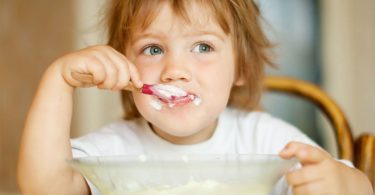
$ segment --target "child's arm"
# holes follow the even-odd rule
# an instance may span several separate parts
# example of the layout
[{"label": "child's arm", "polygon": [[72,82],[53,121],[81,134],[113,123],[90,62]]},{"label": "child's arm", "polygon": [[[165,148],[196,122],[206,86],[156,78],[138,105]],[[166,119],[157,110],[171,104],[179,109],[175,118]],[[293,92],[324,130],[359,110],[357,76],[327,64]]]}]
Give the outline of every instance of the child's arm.
[{"label": "child's arm", "polygon": [[283,150],[280,154],[281,157],[286,158],[297,157],[302,164],[302,168],[295,171],[291,172],[286,175],[287,182],[292,186],[294,195],[312,195],[319,194],[342,195],[372,195],[373,193],[372,187],[367,177],[361,172],[355,168],[351,168],[334,159],[326,152],[318,148],[298,142],[290,142]]},{"label": "child's arm", "polygon": [[72,72],[87,73],[91,73],[94,77],[94,83],[98,88],[118,90],[126,86],[131,78],[136,87],[141,87],[142,85],[135,67],[124,56],[107,46],[94,46],[64,56],[52,63],[43,76],[28,114],[21,141],[18,168],[18,180],[19,186],[23,194],[88,194],[89,190],[84,178],[67,164],[66,160],[72,158],[70,142],[70,129],[73,103],[72,98],[75,87],[83,87],[85,84],[71,77]]}]

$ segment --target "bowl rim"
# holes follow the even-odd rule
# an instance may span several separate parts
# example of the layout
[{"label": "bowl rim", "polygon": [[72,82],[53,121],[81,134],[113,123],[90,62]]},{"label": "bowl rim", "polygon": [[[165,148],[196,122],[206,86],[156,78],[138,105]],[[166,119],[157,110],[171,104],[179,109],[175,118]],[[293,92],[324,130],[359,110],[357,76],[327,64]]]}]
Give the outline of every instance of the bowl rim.
[{"label": "bowl rim", "polygon": [[290,159],[282,159],[279,155],[275,154],[175,154],[171,155],[159,154],[147,154],[135,155],[125,155],[103,156],[91,156],[77,157],[67,160],[69,164],[81,164],[94,165],[99,163],[112,164],[118,164],[127,162],[130,163],[134,163],[147,162],[156,163],[160,162],[164,163],[169,162],[175,163],[182,162],[186,163],[205,162],[226,162],[230,161],[243,162],[270,162],[268,163],[277,162],[285,162],[298,163],[297,159],[294,158]]}]

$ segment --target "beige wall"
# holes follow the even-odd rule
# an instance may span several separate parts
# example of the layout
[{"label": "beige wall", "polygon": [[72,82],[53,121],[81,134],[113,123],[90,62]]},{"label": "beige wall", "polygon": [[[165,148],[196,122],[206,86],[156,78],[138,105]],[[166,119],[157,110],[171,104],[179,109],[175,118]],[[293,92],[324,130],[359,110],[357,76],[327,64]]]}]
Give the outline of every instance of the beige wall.
[{"label": "beige wall", "polygon": [[[0,195],[18,193],[15,176],[17,157],[20,137],[26,115],[40,78],[46,67],[56,58],[68,52],[95,44],[104,43],[105,39],[103,32],[99,30],[99,17],[103,14],[100,8],[103,1],[99,0],[59,1],[23,1],[19,0],[7,1],[0,0]],[[120,105],[119,94],[91,89],[78,90],[75,96],[75,105],[72,129],[72,136],[81,135],[121,116],[122,112]]]},{"label": "beige wall", "polygon": [[[7,1],[0,0],[0,194],[10,194],[17,191],[15,180],[15,169],[20,133],[24,122],[25,116],[40,77],[43,71],[52,60],[66,52],[93,44],[104,43],[105,39],[102,32],[98,29],[96,18],[101,14],[99,10],[101,0],[57,1],[23,1],[19,0]],[[357,135],[363,132],[375,132],[375,86],[375,38],[375,1],[371,0],[354,1],[350,0],[329,0],[322,2],[323,6],[324,54],[324,76],[326,88],[344,109]],[[72,135],[77,136],[85,133],[121,116],[121,111],[118,94],[109,92],[101,92],[95,89],[83,89],[76,92]]]},{"label": "beige wall", "polygon": [[73,49],[74,44],[73,39],[74,15],[72,1],[31,1],[13,0],[11,1],[0,1],[0,194],[10,194],[17,191],[15,179],[16,159],[17,159],[20,134],[28,107],[29,107],[39,79],[43,71],[52,60],[68,51]]},{"label": "beige wall", "polygon": [[[87,89],[77,89],[74,100],[75,101],[74,114],[72,128],[72,138],[84,134],[85,134],[121,117],[123,112],[121,106],[119,93],[107,91],[99,90],[95,88],[91,88]],[[76,20],[77,28],[75,36],[75,48],[83,48],[90,45],[101,44],[106,44],[106,37],[103,28],[104,23],[102,22],[103,14],[105,8],[102,0],[80,0],[75,2],[75,10],[77,14]]]},{"label": "beige wall", "polygon": [[342,107],[347,116],[356,136],[366,132],[371,132],[375,134],[375,0],[362,0],[358,1],[346,0],[329,0],[327,1],[322,1],[323,34],[323,64],[324,82],[326,89],[329,93]]}]

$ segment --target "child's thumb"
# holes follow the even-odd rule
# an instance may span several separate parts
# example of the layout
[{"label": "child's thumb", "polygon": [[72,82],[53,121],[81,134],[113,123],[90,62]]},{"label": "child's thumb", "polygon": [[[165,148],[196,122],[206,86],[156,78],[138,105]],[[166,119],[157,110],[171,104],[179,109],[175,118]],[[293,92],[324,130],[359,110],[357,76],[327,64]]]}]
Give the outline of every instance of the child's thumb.
[{"label": "child's thumb", "polygon": [[313,164],[319,163],[326,159],[329,155],[324,151],[316,147],[302,143],[298,142],[291,142],[287,144],[287,146],[279,153],[280,157],[287,159],[294,157],[295,157],[300,161],[302,165]]}]

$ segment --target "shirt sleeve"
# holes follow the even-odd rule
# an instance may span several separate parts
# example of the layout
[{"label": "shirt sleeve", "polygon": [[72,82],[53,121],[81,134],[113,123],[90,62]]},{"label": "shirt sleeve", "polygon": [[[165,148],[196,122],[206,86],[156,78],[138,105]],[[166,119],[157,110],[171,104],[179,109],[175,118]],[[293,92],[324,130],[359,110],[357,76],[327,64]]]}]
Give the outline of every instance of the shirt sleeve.
[{"label": "shirt sleeve", "polygon": [[266,154],[278,154],[288,143],[292,141],[296,141],[311,145],[316,147],[320,147],[316,143],[294,126],[282,120],[265,113],[258,113],[254,128],[253,135],[254,140],[253,140],[256,145],[257,150],[256,151],[257,153]]}]

